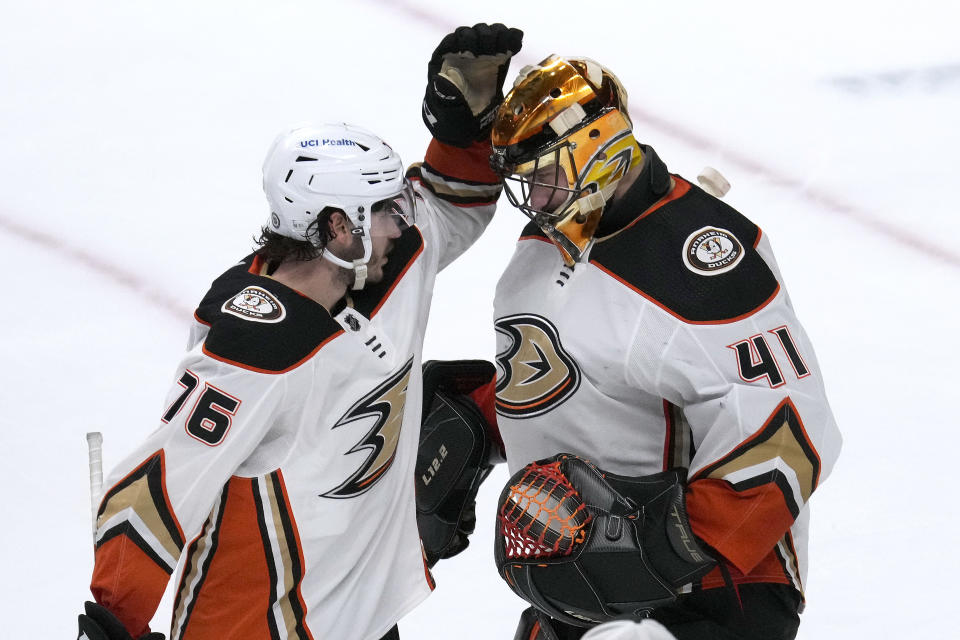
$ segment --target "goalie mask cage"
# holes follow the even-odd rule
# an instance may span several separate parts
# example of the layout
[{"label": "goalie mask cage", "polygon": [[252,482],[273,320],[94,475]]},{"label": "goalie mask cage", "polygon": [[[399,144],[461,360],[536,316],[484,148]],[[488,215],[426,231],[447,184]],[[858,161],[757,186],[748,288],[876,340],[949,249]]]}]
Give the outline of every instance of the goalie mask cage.
[{"label": "goalie mask cage", "polygon": [[544,465],[529,465],[518,481],[508,486],[498,516],[506,559],[556,558],[570,555],[586,539],[587,527],[591,517],[576,490],[562,472],[558,461]]}]

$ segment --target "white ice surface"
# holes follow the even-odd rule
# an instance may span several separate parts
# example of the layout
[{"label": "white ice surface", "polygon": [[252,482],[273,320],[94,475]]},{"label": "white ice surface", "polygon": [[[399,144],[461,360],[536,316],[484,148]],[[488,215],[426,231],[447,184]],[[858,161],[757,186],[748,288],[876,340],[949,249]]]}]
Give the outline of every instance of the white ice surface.
[{"label": "white ice surface", "polygon": [[[9,479],[2,500],[0,605],[4,637],[72,638],[92,567],[84,432],[102,430],[108,467],[153,428],[185,339],[188,315],[212,278],[246,252],[266,212],[258,175],[263,154],[276,131],[297,120],[352,121],[381,133],[410,163],[420,158],[428,137],[418,115],[428,56],[442,35],[455,25],[502,21],[526,30],[525,46],[513,71],[552,52],[593,57],[614,69],[629,89],[638,138],[655,146],[672,170],[693,177],[705,164],[718,168],[734,186],[726,199],[760,225],[772,240],[797,310],[816,346],[831,401],[845,438],[845,450],[832,476],[812,499],[811,566],[800,638],[955,637],[959,530],[950,477],[960,439],[956,406],[960,247],[954,227],[960,134],[960,41],[955,35],[960,9],[952,2],[735,2],[471,3],[472,9],[434,0],[395,2],[77,2],[37,0],[0,4],[0,249],[8,274],[2,298],[0,464]],[[403,638],[511,638],[521,604],[496,575],[492,559],[492,512],[506,472],[499,468],[480,492],[479,529],[468,552],[437,567],[438,591],[400,624]],[[524,219],[505,202],[487,235],[439,279],[426,349],[427,358],[492,357],[491,294]],[[153,626],[166,631],[170,604],[163,603]]]}]

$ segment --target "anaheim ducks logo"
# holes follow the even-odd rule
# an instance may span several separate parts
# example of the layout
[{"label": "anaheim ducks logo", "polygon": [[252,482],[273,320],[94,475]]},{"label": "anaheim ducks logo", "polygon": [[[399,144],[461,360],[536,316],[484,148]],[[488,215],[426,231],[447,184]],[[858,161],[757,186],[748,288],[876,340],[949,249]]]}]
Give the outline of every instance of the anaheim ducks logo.
[{"label": "anaheim ducks logo", "polygon": [[725,229],[710,227],[704,227],[689,235],[684,245],[683,260],[688,269],[699,275],[711,276],[732,270],[740,262],[744,255],[743,247],[733,233]]},{"label": "anaheim ducks logo", "polygon": [[269,323],[276,323],[282,321],[285,317],[285,309],[275,296],[263,288],[256,286],[251,286],[244,289],[222,305],[221,311],[250,321]]},{"label": "anaheim ducks logo", "polygon": [[360,468],[338,487],[321,495],[330,498],[352,498],[367,492],[383,477],[394,461],[401,431],[407,388],[409,381],[412,363],[412,358],[401,370],[358,402],[342,416],[332,428],[336,429],[364,419],[375,418],[374,424],[361,441],[348,451],[345,455],[366,451],[367,456]]},{"label": "anaheim ducks logo", "polygon": [[498,353],[497,362],[500,369],[496,391],[496,412],[502,415],[515,418],[528,418],[546,413],[564,402],[578,389],[581,379],[581,374],[576,363],[562,348],[557,330],[547,319],[532,315],[515,315],[498,319],[495,324],[496,331],[508,339],[507,347]]}]

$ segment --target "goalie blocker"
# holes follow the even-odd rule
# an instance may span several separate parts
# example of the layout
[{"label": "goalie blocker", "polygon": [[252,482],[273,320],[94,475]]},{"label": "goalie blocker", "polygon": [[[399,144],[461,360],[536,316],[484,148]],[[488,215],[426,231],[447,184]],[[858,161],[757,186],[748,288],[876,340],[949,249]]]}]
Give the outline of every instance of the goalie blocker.
[{"label": "goalie blocker", "polygon": [[417,521],[428,565],[432,567],[438,560],[456,555],[468,546],[468,537],[475,529],[475,500],[480,485],[496,463],[504,461],[503,445],[496,427],[495,411],[493,406],[496,372],[492,363],[482,360],[460,360],[456,361],[427,361],[423,367],[423,415],[415,473]]},{"label": "goalie blocker", "polygon": [[561,454],[529,464],[511,477],[500,496],[495,552],[498,571],[515,593],[532,605],[539,612],[570,625],[586,627],[626,616],[646,618],[654,608],[674,602],[681,588],[708,573],[717,564],[694,537],[685,512],[683,469],[675,469],[647,476],[629,477],[608,473],[572,454]]}]

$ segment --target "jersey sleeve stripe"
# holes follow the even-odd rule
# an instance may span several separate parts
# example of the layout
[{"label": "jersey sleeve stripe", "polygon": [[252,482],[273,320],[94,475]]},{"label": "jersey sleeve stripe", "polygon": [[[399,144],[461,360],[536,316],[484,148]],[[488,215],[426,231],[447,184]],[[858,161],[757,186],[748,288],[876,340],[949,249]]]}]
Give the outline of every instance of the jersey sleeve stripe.
[{"label": "jersey sleeve stripe", "polygon": [[799,514],[802,504],[798,504],[795,497],[799,494],[796,479],[789,468],[779,468],[778,461],[767,461],[767,464],[761,464],[741,470],[739,475],[745,478],[737,482],[737,474],[728,475],[724,479],[738,492],[742,493],[748,490],[769,485],[774,485],[779,488],[785,505],[795,520]]},{"label": "jersey sleeve stripe", "polygon": [[778,543],[774,550],[783,568],[784,574],[790,582],[802,595],[803,593],[803,585],[800,575],[799,564],[791,533],[789,530],[785,535]]},{"label": "jersey sleeve stripe", "polygon": [[412,165],[407,172],[407,177],[422,184],[438,198],[458,206],[480,206],[495,203],[502,189],[500,178],[490,169],[489,158],[492,150],[488,141],[478,142],[465,149],[454,147],[432,140],[428,148],[423,162]]},{"label": "jersey sleeve stripe", "polygon": [[768,554],[793,524],[818,483],[820,470],[820,459],[810,442],[795,407],[788,397],[781,402],[758,431],[723,458],[699,470],[690,480],[687,490],[687,506],[693,531],[743,572],[748,573]]},{"label": "jersey sleeve stripe", "polygon": [[455,189],[467,193],[481,194],[495,192],[499,192],[502,188],[502,183],[498,180],[492,183],[485,181],[477,181],[456,177],[452,175],[446,174],[427,162],[413,164],[411,167],[418,167],[420,176],[424,176],[431,182],[439,182],[448,185],[451,189]]},{"label": "jersey sleeve stripe", "polygon": [[175,567],[184,544],[183,531],[172,510],[165,486],[165,456],[162,449],[151,455],[107,491],[98,508],[95,561],[91,590],[98,603],[110,609],[136,638],[146,632],[151,618]]},{"label": "jersey sleeve stripe", "polygon": [[[723,458],[697,472],[694,479],[705,478],[729,479],[734,484],[741,484],[746,487],[751,486],[747,479],[750,475],[759,476],[766,474],[771,478],[779,476],[788,483],[796,505],[805,504],[819,482],[820,468],[820,459],[808,436],[793,402],[787,397],[777,407],[758,431]],[[752,468],[758,473],[745,475],[742,471]]]},{"label": "jersey sleeve stripe", "polygon": [[97,528],[97,547],[117,535],[127,534],[138,546],[142,544],[145,553],[160,560],[159,564],[167,568],[167,573],[172,573],[184,544],[184,535],[170,505],[165,486],[165,454],[160,450],[147,459],[111,488],[104,496],[98,509]]},{"label": "jersey sleeve stripe", "polygon": [[689,425],[686,421],[680,408],[664,399],[663,404],[663,409],[665,424],[665,433],[663,459],[663,470],[680,467],[688,468],[694,453],[692,434]]},{"label": "jersey sleeve stripe", "polygon": [[422,165],[414,165],[407,172],[407,178],[420,183],[438,198],[458,206],[480,206],[492,204],[496,201],[500,193],[500,186],[482,188],[474,187],[457,182],[448,181],[435,174],[431,175]]},{"label": "jersey sleeve stripe", "polygon": [[492,170],[489,159],[492,152],[490,141],[475,142],[465,149],[444,144],[434,139],[429,144],[425,155],[424,162],[429,165],[438,173],[451,179],[473,184],[479,184],[500,185],[500,179]]},{"label": "jersey sleeve stripe", "polygon": [[484,197],[490,200],[495,200],[499,195],[502,189],[500,182],[494,184],[476,183],[465,181],[443,174],[427,163],[423,163],[419,168],[422,179],[434,187],[435,192],[466,197]]},{"label": "jersey sleeve stripe", "polygon": [[113,518],[104,522],[103,526],[99,529],[96,544],[97,549],[117,537],[124,536],[160,567],[169,575],[175,570],[179,554],[173,556],[167,552],[163,544],[153,533],[146,523],[130,508],[120,512]]}]

